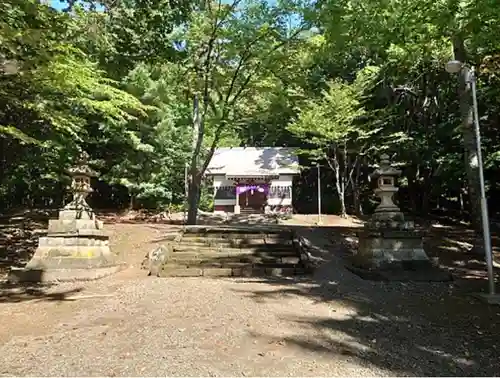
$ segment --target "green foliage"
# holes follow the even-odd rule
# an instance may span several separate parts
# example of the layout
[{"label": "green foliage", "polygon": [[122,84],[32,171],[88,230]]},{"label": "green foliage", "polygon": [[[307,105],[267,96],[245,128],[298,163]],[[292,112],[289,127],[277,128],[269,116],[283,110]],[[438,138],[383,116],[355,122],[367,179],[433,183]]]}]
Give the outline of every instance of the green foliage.
[{"label": "green foliage", "polygon": [[214,203],[213,188],[207,185],[202,186],[202,187],[199,204],[199,209],[203,211],[207,211],[208,212],[213,211],[214,207]]},{"label": "green foliage", "polygon": [[[116,142],[124,144],[122,148],[126,150],[125,160],[122,156],[116,156],[111,168],[104,177],[110,183],[123,185],[136,197],[151,206],[163,206],[172,202],[177,203],[183,201],[183,182],[184,168],[190,152],[190,133],[187,122],[189,118],[189,107],[185,104],[178,102],[177,97],[181,94],[178,90],[180,85],[176,66],[167,65],[155,67],[144,64],[139,64],[124,80],[125,88],[150,107],[147,117],[137,120],[132,120],[127,126],[128,138]],[[99,146],[102,141],[96,141]],[[109,137],[115,137],[112,133]],[[108,160],[107,165],[112,162]]]},{"label": "green foliage", "polygon": [[0,111],[0,139],[2,143],[2,191],[14,196],[21,195],[26,188],[43,188],[40,181],[59,181],[64,170],[78,150],[84,146],[88,136],[88,128],[91,122],[99,122],[118,132],[128,122],[146,114],[145,109],[137,98],[118,88],[117,83],[106,77],[104,71],[83,52],[71,43],[69,30],[74,26],[73,20],[67,15],[62,14],[39,2],[31,1],[1,1],[2,16],[0,26],[3,31],[0,52],[1,60],[16,61],[17,72],[0,72],[0,100],[3,105]]},{"label": "green foliage", "polygon": [[[199,193],[199,207],[206,211],[213,207],[210,185],[195,182],[201,178],[215,146],[295,146],[307,152],[302,164],[307,167],[312,159],[332,169],[324,169],[324,203],[339,203],[339,211],[358,211],[370,192],[369,173],[383,151],[403,167],[401,202],[407,209],[425,213],[438,206],[461,208],[459,202],[468,189],[464,151],[467,130],[461,127],[456,78],[443,71],[444,63],[457,54],[478,68],[478,95],[489,192],[494,197],[500,157],[499,117],[500,111],[499,60],[500,8],[490,1],[328,0],[314,3],[287,1],[236,0],[232,2],[174,2],[165,0],[67,1],[68,9],[60,13],[38,0],[0,0],[0,159],[1,171],[0,198],[2,206],[58,206],[64,198],[66,180],[64,172],[80,149],[90,153],[94,167],[102,174],[94,199],[99,205],[181,209],[185,201],[184,175],[187,163],[193,191]],[[313,203],[314,189],[306,182],[300,192],[302,203]]]},{"label": "green foliage", "polygon": [[186,91],[192,96],[199,94],[203,100],[202,109],[204,132],[203,144],[206,149],[218,144],[221,139],[236,142],[255,114],[261,110],[268,94],[276,88],[277,73],[285,67],[292,51],[287,50],[297,43],[298,37],[304,26],[300,24],[290,30],[282,22],[289,13],[287,9],[276,6],[270,6],[266,1],[241,1],[237,0],[230,4],[211,3],[192,13],[188,27],[178,29],[174,36],[175,40],[184,42],[183,57],[179,64],[186,68]]},{"label": "green foliage", "polygon": [[342,143],[354,133],[359,133],[363,131],[359,128],[355,128],[355,121],[364,114],[364,110],[360,104],[359,97],[353,87],[339,80],[335,80],[327,83],[327,90],[323,91],[322,96],[319,101],[308,100],[302,110],[296,123],[291,124],[289,128],[291,132],[302,138],[307,138],[309,142],[316,146],[327,154],[332,144]]},{"label": "green foliage", "polygon": [[[372,1],[360,1],[354,0],[332,1],[327,0],[307,15],[322,30],[325,41],[317,55],[318,61],[325,69],[324,79],[339,78],[350,80],[365,66],[374,65],[380,67],[377,84],[366,93],[363,104],[367,112],[363,119],[381,130],[375,137],[370,139],[371,153],[376,159],[377,151],[388,151],[405,167],[404,182],[408,183],[407,194],[413,210],[428,212],[440,197],[447,200],[454,197],[457,203],[464,187],[463,176],[470,166],[464,166],[463,152],[465,144],[467,153],[471,152],[467,141],[468,131],[460,128],[459,100],[456,91],[456,79],[444,71],[444,64],[455,55],[459,59],[471,61],[466,63],[478,64],[498,50],[498,45],[491,37],[492,30],[498,31],[498,8],[490,2],[406,0]],[[498,102],[485,93],[490,89],[486,86],[479,89],[480,100],[488,103],[488,108],[498,108]],[[486,149],[492,152],[496,150],[488,129],[491,118],[487,120],[481,120],[486,137]],[[485,80],[480,70],[480,81]]]},{"label": "green foliage", "polygon": [[[374,136],[379,130],[370,128],[371,124],[362,119],[366,114],[366,110],[363,105],[363,99],[366,91],[372,86],[372,82],[376,77],[378,70],[374,67],[368,67],[360,72],[354,83],[349,84],[339,78],[326,83],[326,88],[318,99],[312,100],[306,100],[302,106],[297,120],[289,125],[288,129],[295,135],[303,140],[307,140],[308,148],[305,152],[312,160],[325,160],[334,173],[337,193],[340,201],[342,215],[346,216],[345,192],[349,185],[354,186],[355,184],[352,179],[353,172],[360,163],[359,157],[366,152],[368,140]],[[351,154],[357,155],[352,159]]]}]

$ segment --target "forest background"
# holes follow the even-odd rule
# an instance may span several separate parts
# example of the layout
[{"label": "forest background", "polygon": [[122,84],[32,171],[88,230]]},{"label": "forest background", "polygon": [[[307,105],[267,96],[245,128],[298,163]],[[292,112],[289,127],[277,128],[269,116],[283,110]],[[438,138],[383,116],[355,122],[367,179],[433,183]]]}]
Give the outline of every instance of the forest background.
[{"label": "forest background", "polygon": [[0,0],[0,210],[6,212],[20,208],[57,208],[68,200],[66,171],[82,150],[89,154],[91,164],[100,174],[90,201],[96,209],[153,209],[179,211],[185,206],[184,169],[189,167],[189,220],[195,219],[197,209],[211,210],[211,187],[202,178],[215,148],[223,146],[290,146],[303,151],[300,160],[303,170],[294,187],[294,210],[303,213],[316,213],[317,177],[313,162],[322,164],[323,212],[358,215],[371,211],[375,202],[369,175],[383,153],[389,154],[393,162],[403,170],[398,201],[407,212],[424,217],[444,214],[472,221],[476,229],[480,229],[477,164],[468,87],[460,75],[448,75],[443,66],[453,57],[476,67],[478,74],[478,97],[487,190],[492,216],[498,215],[500,143],[499,127],[500,103],[500,9],[492,0],[321,0],[313,1],[203,0],[126,0],[45,2],[37,0]]}]

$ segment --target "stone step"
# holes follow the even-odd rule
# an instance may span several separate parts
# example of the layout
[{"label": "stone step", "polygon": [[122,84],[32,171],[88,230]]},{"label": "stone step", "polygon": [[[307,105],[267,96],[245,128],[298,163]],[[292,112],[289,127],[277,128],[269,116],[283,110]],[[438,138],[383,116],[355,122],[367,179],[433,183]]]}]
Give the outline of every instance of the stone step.
[{"label": "stone step", "polygon": [[158,275],[161,277],[197,277],[201,276],[212,277],[241,277],[264,276],[290,276],[307,274],[306,268],[298,267],[291,267],[287,266],[281,267],[257,267],[251,266],[227,268],[221,267],[189,267],[165,265]]},{"label": "stone step", "polygon": [[216,232],[198,233],[193,233],[189,232],[183,234],[183,239],[191,239],[195,238],[210,239],[238,239],[243,240],[262,239],[266,238],[273,239],[292,240],[292,233],[286,233],[258,232],[254,233],[242,232],[236,232],[214,231]]},{"label": "stone step", "polygon": [[[182,238],[181,241],[182,244],[192,244],[215,245],[220,244],[224,245],[247,246],[265,244],[265,238],[241,239],[216,238],[191,237],[189,238]],[[287,244],[285,241],[281,244]]]},{"label": "stone step", "polygon": [[226,238],[224,239],[233,238],[246,238],[250,239],[255,238],[262,238],[267,233],[261,231],[249,233],[250,232],[239,232],[236,230],[227,230],[229,231],[221,230],[210,230],[206,232],[201,231],[199,232],[187,232],[183,233],[183,238],[193,238],[197,237],[206,238]]},{"label": "stone step", "polygon": [[297,252],[293,250],[263,250],[259,251],[243,249],[225,249],[219,250],[209,249],[189,248],[187,249],[174,250],[170,257],[173,258],[189,258],[191,257],[201,259],[228,258],[232,258],[236,257],[243,258],[251,256],[266,258],[298,257],[299,256]]},{"label": "stone step", "polygon": [[266,256],[250,255],[252,256],[239,257],[239,261],[247,263],[260,264],[291,264],[295,265],[300,263],[300,257],[295,255],[285,256]]},{"label": "stone step", "polygon": [[285,238],[278,236],[269,235],[264,238],[264,243],[267,245],[273,245],[280,244],[289,245],[293,245],[293,240],[291,237]]},{"label": "stone step", "polygon": [[231,253],[236,254],[242,252],[241,248],[227,247],[222,248],[218,246],[203,246],[179,244],[180,245],[174,245],[173,248],[174,253],[179,252],[187,252],[203,254],[215,254],[222,253],[226,254]]},{"label": "stone step", "polygon": [[296,265],[300,263],[300,258],[296,256],[274,257],[246,256],[248,257],[237,256],[233,257],[212,258],[208,258],[205,256],[182,256],[174,255],[168,259],[167,264],[173,263],[171,264],[190,265],[188,266],[197,265],[226,266],[238,266],[248,264],[289,264]]},{"label": "stone step", "polygon": [[251,237],[241,236],[237,236],[231,235],[229,238],[227,234],[205,236],[203,235],[194,235],[184,234],[181,240],[186,241],[200,242],[207,243],[231,243],[246,244],[251,245],[260,243],[267,244],[292,244],[293,242],[291,235],[284,236],[272,234],[266,234],[252,235]]},{"label": "stone step", "polygon": [[233,247],[221,245],[216,245],[212,246],[206,245],[196,245],[188,244],[180,243],[182,244],[173,245],[173,252],[190,251],[194,252],[196,251],[202,253],[206,252],[208,253],[212,252],[221,253],[238,253],[240,252],[245,253],[268,252],[285,252],[296,253],[294,248],[292,246],[280,245],[261,245],[241,248],[237,247]]},{"label": "stone step", "polygon": [[235,242],[226,240],[216,241],[206,241],[204,242],[187,240],[183,240],[179,243],[174,245],[198,247],[207,247],[218,248],[222,247],[227,248],[242,248],[251,247],[255,246],[256,247],[260,245],[265,245],[263,242],[252,245],[245,245]]},{"label": "stone step", "polygon": [[[220,244],[218,242],[206,241],[197,241],[197,239],[191,239],[193,240],[187,239],[189,240],[182,240],[178,243],[172,245],[175,247],[178,246],[190,246],[194,248],[195,247],[217,247],[222,244],[224,242],[220,242]],[[229,243],[225,242],[228,245],[226,246],[230,246]]]},{"label": "stone step", "polygon": [[236,239],[221,239],[223,238],[215,239],[191,238],[185,239],[180,240],[177,244],[187,245],[208,246],[228,246],[232,247],[241,248],[263,246],[285,246],[292,247],[294,243],[290,240],[279,240],[273,239],[269,240],[263,239],[250,239],[246,240]]}]

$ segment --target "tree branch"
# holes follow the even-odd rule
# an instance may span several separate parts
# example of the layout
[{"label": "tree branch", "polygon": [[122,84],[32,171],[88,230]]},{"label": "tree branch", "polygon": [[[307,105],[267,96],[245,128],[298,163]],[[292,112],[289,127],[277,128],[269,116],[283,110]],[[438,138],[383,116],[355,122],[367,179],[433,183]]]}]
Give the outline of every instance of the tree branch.
[{"label": "tree branch", "polygon": [[239,61],[235,71],[233,74],[230,86],[225,98],[224,103],[226,104],[228,101],[234,87],[237,78],[240,71],[244,64],[245,63],[250,59],[252,54],[251,55],[250,49],[259,41],[271,33],[269,32],[268,32],[256,38],[247,45]]},{"label": "tree branch", "polygon": [[219,141],[222,134],[223,129],[225,125],[225,121],[221,121],[221,123],[218,127],[214,136],[214,139],[210,148],[207,156],[200,172],[201,175],[203,175],[208,167],[212,158]]},{"label": "tree branch", "polygon": [[[240,88],[236,96],[229,102],[229,98],[234,88],[238,74],[242,67],[244,62],[245,63],[253,56],[249,53],[245,60],[240,59],[238,66],[233,76],[230,87],[226,96],[225,104],[229,103],[233,105],[243,90]],[[269,51],[267,55],[270,56],[270,54],[276,51],[288,43],[299,34],[304,30],[301,28],[296,31],[293,35],[275,46]],[[255,66],[243,84],[242,83],[242,88],[247,85],[253,75],[262,64],[265,60],[260,60]],[[263,37],[267,36],[270,33],[267,33],[262,36],[254,40],[247,48],[244,52],[249,52],[250,48],[258,41]]]}]

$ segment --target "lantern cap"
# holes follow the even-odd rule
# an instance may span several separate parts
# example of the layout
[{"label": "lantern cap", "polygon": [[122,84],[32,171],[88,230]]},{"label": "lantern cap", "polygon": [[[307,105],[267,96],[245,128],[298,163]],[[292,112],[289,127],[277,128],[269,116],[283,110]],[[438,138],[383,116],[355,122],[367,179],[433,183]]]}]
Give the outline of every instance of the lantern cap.
[{"label": "lantern cap", "polygon": [[385,154],[382,154],[380,158],[380,162],[378,167],[370,176],[373,178],[377,178],[381,176],[383,176],[396,177],[401,175],[402,171],[397,169],[393,167],[392,166],[389,155]]},{"label": "lantern cap", "polygon": [[70,176],[78,176],[97,177],[97,172],[90,168],[88,164],[89,155],[84,151],[82,152],[81,152],[76,161],[76,164],[68,169],[67,172]]}]

